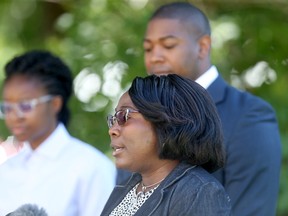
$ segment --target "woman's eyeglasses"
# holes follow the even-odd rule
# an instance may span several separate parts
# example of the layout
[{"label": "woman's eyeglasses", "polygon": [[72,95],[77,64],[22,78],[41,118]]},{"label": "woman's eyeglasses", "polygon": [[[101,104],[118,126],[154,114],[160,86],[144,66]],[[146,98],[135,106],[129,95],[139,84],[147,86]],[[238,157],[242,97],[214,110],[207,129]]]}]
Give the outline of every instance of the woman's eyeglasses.
[{"label": "woman's eyeglasses", "polygon": [[111,128],[116,122],[117,120],[118,125],[122,126],[128,121],[129,117],[129,113],[139,113],[139,111],[133,110],[128,108],[126,109],[121,110],[117,111],[114,115],[108,115],[107,118],[107,123],[109,128]]},{"label": "woman's eyeglasses", "polygon": [[51,95],[45,95],[38,98],[36,98],[29,100],[24,101],[17,103],[1,102],[0,105],[0,118],[5,118],[14,111],[18,116],[19,117],[23,117],[25,113],[29,113],[30,112],[39,104],[44,103],[49,101],[54,97]]}]

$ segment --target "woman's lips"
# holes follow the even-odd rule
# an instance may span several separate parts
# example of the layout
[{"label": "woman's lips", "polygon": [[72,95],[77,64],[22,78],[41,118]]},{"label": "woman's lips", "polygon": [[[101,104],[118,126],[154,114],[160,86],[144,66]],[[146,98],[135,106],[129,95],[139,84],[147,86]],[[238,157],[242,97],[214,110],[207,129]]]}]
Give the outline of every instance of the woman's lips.
[{"label": "woman's lips", "polygon": [[113,157],[115,157],[121,153],[122,151],[123,153],[124,148],[123,147],[113,146],[112,147],[113,152],[112,153]]},{"label": "woman's lips", "polygon": [[18,137],[16,136],[20,136],[24,134],[25,134],[25,127],[18,126],[16,127],[11,128],[11,132],[14,136]]}]

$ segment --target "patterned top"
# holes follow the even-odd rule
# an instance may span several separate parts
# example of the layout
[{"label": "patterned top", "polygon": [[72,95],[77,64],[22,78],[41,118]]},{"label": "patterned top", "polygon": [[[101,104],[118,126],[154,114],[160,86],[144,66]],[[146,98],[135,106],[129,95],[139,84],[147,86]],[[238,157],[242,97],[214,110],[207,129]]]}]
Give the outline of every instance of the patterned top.
[{"label": "patterned top", "polygon": [[110,216],[133,216],[137,211],[145,202],[152,194],[159,185],[144,193],[141,191],[137,194],[136,190],[139,185],[139,183],[138,183],[129,191],[121,202],[110,214]]}]

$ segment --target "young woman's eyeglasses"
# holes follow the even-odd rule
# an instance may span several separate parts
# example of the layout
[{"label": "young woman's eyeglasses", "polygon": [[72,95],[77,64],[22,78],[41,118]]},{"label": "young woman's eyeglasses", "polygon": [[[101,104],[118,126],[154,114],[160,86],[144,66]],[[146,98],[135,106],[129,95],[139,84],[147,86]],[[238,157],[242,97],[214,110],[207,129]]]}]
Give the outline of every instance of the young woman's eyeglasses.
[{"label": "young woman's eyeglasses", "polygon": [[128,121],[129,117],[129,113],[139,113],[139,111],[133,110],[128,108],[126,109],[121,110],[117,111],[114,115],[108,115],[107,118],[107,123],[109,128],[111,128],[116,122],[117,120],[118,125],[122,126]]},{"label": "young woman's eyeglasses", "polygon": [[38,98],[30,99],[32,100],[27,100],[17,103],[1,102],[0,105],[0,117],[2,118],[6,118],[14,111],[17,115],[19,117],[23,117],[25,113],[29,113],[30,112],[39,104],[44,103],[49,101],[54,97],[51,95],[45,95]]}]

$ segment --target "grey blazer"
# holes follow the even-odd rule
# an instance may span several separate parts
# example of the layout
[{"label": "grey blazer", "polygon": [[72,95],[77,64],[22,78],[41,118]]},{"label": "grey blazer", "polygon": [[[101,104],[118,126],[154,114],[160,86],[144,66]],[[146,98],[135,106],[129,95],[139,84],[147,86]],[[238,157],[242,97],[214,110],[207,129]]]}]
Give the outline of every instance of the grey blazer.
[{"label": "grey blazer", "polygon": [[[190,215],[197,216],[213,216],[217,215],[226,216],[230,215],[231,208],[230,204],[230,200],[223,187],[213,176],[200,167],[194,167],[185,163],[180,163],[166,178],[157,188],[153,193],[138,210],[134,216],[186,216]],[[118,204],[122,201],[125,196],[137,183],[141,181],[141,175],[134,173],[128,181],[128,182],[121,185],[116,185],[105,206],[101,216],[108,216]]]}]

